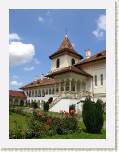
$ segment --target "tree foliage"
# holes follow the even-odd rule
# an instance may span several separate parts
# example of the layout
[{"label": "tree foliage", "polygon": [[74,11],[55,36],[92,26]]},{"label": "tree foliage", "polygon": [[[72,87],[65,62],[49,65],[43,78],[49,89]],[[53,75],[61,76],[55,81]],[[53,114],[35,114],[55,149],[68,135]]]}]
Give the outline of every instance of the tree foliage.
[{"label": "tree foliage", "polygon": [[85,125],[88,132],[93,133],[100,133],[103,126],[103,121],[104,123],[103,116],[103,106],[102,101],[98,99],[96,103],[90,100],[92,99],[89,97],[85,99],[83,106],[82,117],[83,115],[83,121]]}]

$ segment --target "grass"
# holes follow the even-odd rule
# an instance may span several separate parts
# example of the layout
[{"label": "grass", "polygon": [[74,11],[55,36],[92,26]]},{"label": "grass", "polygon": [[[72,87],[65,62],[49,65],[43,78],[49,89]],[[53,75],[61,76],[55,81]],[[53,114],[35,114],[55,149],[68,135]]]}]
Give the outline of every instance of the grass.
[{"label": "grass", "polygon": [[[84,129],[85,131],[85,126],[83,122],[81,121],[79,121],[79,125],[81,129],[82,129],[82,131],[80,132],[76,132],[63,135],[60,135],[56,134],[58,135],[43,137],[46,139],[105,139],[106,137],[106,130],[104,129],[101,130],[103,131],[99,134],[94,134],[88,133],[84,131],[83,131]],[[20,128],[27,129],[28,127],[28,123],[30,119],[30,116],[23,116],[23,115],[11,112],[10,111],[9,122],[10,129],[14,129],[16,127],[16,123],[19,127],[20,125]],[[56,113],[50,112],[49,111],[49,115],[52,116],[56,116]]]},{"label": "grass", "polygon": [[44,138],[47,139],[106,139],[106,131],[105,130],[101,130],[103,131],[99,134],[94,134],[83,132],[85,131],[71,133],[64,135],[57,135],[59,134],[52,136],[48,137],[48,136]]},{"label": "grass", "polygon": [[30,118],[16,113],[10,112],[9,119],[9,125],[10,129],[14,129],[16,127],[16,123],[19,127],[20,125],[20,128],[27,129],[28,127],[28,122]]}]

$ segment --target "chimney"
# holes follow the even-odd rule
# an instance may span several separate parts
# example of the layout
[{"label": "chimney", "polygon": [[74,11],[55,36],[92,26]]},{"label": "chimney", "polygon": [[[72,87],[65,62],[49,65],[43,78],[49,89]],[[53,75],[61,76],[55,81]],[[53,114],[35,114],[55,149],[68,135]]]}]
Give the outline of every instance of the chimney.
[{"label": "chimney", "polygon": [[91,56],[91,51],[92,50],[88,49],[84,52],[86,52],[86,59],[90,58]]},{"label": "chimney", "polygon": [[43,80],[44,76],[44,74],[41,74],[41,80]]}]

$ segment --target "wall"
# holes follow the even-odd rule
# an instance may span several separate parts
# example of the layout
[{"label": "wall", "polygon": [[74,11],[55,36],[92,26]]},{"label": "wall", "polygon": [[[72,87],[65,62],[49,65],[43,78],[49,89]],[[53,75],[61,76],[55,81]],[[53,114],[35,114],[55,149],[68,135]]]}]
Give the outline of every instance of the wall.
[{"label": "wall", "polygon": [[[103,94],[107,93],[106,92],[106,60],[101,60],[99,61],[94,63],[90,63],[83,65],[80,66],[83,70],[87,72],[93,76],[93,89],[95,94],[100,94],[98,93]],[[103,85],[101,85],[100,76],[102,73],[103,75]],[[96,74],[97,76],[97,86],[95,86],[94,77]]]},{"label": "wall", "polygon": [[[52,60],[51,63],[51,71],[61,69],[59,68],[63,68],[66,67],[71,66],[71,59],[74,58],[75,59],[75,63],[78,63],[80,61],[76,58],[72,57],[68,55],[64,55],[62,56],[61,56]],[[59,57],[60,61],[60,67],[58,68],[56,68],[56,61]]]},{"label": "wall", "polygon": [[76,104],[76,112],[81,112],[82,110],[82,103],[79,103],[77,106],[77,102],[79,102],[79,100],[77,99],[61,99],[58,103],[51,108],[50,111],[54,112],[58,112],[63,111],[69,112],[69,106],[73,104]]}]

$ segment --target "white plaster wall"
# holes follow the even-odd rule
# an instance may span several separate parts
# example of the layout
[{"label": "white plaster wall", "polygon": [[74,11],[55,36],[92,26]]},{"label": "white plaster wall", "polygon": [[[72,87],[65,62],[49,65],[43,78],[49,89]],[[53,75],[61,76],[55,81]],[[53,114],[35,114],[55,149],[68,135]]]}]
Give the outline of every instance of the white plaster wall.
[{"label": "white plaster wall", "polygon": [[[92,75],[93,77],[93,85],[94,93],[106,93],[106,60],[101,60],[103,61],[99,61],[95,63],[90,63],[83,65],[81,65],[81,68],[85,71]],[[94,76],[97,75],[97,86],[95,86],[94,80]],[[103,75],[103,85],[101,85],[100,76],[102,73]]]},{"label": "white plaster wall", "polygon": [[82,110],[82,103],[80,103],[77,105],[76,103],[80,101],[77,99],[61,99],[58,103],[51,108],[50,111],[55,112],[59,112],[63,110],[64,111],[69,112],[69,106],[72,104],[76,104],[76,112],[81,112]]},{"label": "white plaster wall", "polygon": [[[61,56],[52,60],[51,63],[51,71],[58,70],[58,69],[66,67],[71,66],[71,60],[72,58],[75,59],[75,63],[78,63],[79,61],[80,60],[76,58],[68,55],[65,55]],[[58,68],[56,68],[56,61],[59,57],[60,61],[60,67]]]}]

